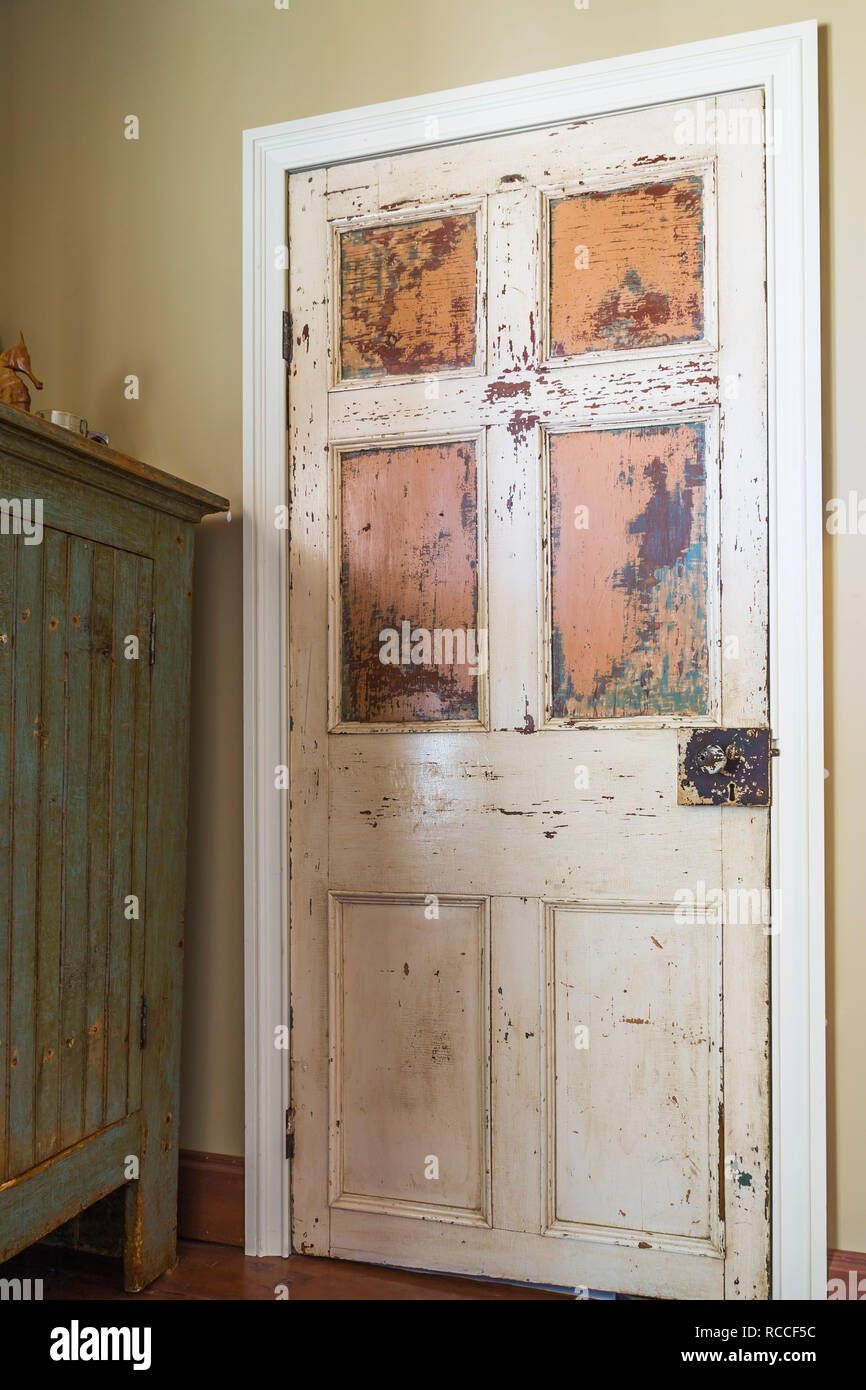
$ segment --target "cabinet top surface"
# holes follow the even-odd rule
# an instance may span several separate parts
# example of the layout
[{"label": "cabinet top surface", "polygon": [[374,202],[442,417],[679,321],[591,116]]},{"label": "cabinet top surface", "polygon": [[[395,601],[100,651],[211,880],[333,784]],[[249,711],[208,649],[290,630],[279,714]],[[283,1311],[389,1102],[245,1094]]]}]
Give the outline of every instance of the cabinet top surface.
[{"label": "cabinet top surface", "polygon": [[188,516],[191,512],[200,517],[210,513],[228,511],[230,503],[227,499],[138,460],[13,407],[0,403],[0,451],[25,458],[50,469],[54,467],[67,474],[78,466],[85,480],[121,493],[134,489],[139,498],[142,486],[152,491],[162,509]]}]

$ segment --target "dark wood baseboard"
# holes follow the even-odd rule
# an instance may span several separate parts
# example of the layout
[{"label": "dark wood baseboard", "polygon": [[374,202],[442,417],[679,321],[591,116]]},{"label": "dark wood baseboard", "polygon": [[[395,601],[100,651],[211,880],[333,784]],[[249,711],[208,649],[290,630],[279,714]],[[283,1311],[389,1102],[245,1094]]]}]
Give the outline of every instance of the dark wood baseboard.
[{"label": "dark wood baseboard", "polygon": [[[866,1301],[866,1253],[844,1250],[829,1250],[828,1255],[828,1298],[839,1300],[851,1300]],[[842,1282],[834,1285],[833,1280]]]},{"label": "dark wood baseboard", "polygon": [[244,1158],[181,1149],[179,1157],[178,1231],[179,1238],[240,1247],[244,1247]]}]

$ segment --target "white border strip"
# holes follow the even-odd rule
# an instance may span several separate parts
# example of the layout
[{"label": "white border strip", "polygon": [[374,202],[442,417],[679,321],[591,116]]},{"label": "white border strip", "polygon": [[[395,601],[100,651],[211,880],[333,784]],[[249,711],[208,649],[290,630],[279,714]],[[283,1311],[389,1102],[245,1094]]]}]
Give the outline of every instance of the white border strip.
[{"label": "white border strip", "polygon": [[290,1243],[288,1164],[284,1157],[284,1112],[288,1102],[287,1054],[274,1048],[274,1026],[288,1021],[288,820],[286,795],[274,791],[273,765],[288,762],[287,572],[285,534],[273,528],[274,507],[287,501],[286,386],[280,347],[287,274],[277,268],[275,249],[286,242],[286,176],[289,171],[678,101],[754,86],[765,88],[769,130],[776,123],[775,151],[767,161],[769,362],[771,723],[782,753],[775,766],[772,856],[773,888],[783,889],[784,929],[773,940],[773,1294],[784,1299],[826,1297],[823,858],[822,538],[817,23],[807,22],[324,115],[244,132],[244,489],[246,1170],[247,1252],[287,1255]]}]

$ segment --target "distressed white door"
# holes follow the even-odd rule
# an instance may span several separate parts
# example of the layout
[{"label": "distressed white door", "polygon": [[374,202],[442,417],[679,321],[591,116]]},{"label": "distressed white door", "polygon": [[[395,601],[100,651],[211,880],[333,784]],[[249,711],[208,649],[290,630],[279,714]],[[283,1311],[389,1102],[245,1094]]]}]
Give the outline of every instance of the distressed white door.
[{"label": "distressed white door", "polygon": [[768,807],[678,804],[678,743],[688,729],[767,728],[767,593],[763,123],[760,93],[746,91],[686,107],[665,107],[296,174],[290,178],[291,682],[291,929],[294,1248],[302,1252],[682,1299],[768,1296]]}]

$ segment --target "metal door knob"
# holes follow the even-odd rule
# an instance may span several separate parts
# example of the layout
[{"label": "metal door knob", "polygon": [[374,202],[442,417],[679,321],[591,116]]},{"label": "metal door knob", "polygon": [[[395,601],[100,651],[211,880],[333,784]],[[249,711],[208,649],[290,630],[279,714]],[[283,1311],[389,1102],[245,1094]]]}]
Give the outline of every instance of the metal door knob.
[{"label": "metal door knob", "polygon": [[705,727],[701,729],[682,730],[679,735],[677,793],[678,804],[685,806],[722,806],[756,807],[770,805],[770,771],[771,735],[768,729],[737,727]]},{"label": "metal door knob", "polygon": [[695,759],[697,765],[704,772],[713,774],[721,772],[726,766],[728,759],[726,751],[718,744],[709,744],[698,752]]}]

